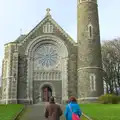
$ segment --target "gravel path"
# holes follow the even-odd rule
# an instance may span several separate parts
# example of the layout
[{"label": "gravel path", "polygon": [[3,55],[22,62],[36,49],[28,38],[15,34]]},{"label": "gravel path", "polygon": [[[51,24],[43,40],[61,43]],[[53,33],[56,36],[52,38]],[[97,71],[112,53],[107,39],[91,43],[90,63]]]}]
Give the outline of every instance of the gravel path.
[{"label": "gravel path", "polygon": [[[27,106],[23,114],[20,116],[19,117],[17,120],[46,120],[44,117],[44,115],[45,107],[47,103],[45,104],[40,104]],[[65,120],[63,116],[62,115],[61,120]],[[61,106],[62,109],[65,109],[63,108],[65,107]]]}]

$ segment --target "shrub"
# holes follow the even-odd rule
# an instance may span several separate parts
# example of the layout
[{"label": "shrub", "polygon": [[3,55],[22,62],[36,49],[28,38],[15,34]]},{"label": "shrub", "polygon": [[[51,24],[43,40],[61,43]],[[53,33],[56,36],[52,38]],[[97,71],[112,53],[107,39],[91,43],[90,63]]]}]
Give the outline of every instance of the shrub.
[{"label": "shrub", "polygon": [[112,104],[118,104],[119,102],[119,97],[115,95],[113,95],[112,98]]},{"label": "shrub", "polygon": [[119,97],[115,95],[111,94],[106,94],[99,97],[99,102],[105,104],[118,104],[119,102]]},{"label": "shrub", "polygon": [[119,102],[120,104],[120,96],[118,96]]}]

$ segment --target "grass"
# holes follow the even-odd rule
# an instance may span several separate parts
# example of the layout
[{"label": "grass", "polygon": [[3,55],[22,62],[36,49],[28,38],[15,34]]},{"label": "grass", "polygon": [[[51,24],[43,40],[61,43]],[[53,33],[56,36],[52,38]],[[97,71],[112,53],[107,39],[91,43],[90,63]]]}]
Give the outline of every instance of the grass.
[{"label": "grass", "polygon": [[80,104],[81,110],[87,115],[94,120],[120,120],[120,104]]},{"label": "grass", "polygon": [[13,120],[19,112],[23,109],[24,105],[16,104],[11,104],[7,105],[0,105],[0,120]]},{"label": "grass", "polygon": [[81,120],[89,120],[83,116],[81,116]]}]

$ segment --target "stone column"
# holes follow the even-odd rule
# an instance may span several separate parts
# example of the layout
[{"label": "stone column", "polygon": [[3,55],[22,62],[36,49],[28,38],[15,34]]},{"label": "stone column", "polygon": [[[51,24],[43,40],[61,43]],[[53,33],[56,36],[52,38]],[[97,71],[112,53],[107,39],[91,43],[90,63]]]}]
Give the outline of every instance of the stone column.
[{"label": "stone column", "polygon": [[33,58],[29,56],[28,55],[27,62],[27,98],[31,105],[32,103],[33,105]]},{"label": "stone column", "polygon": [[61,61],[62,65],[62,101],[68,100],[68,73],[67,69],[68,63],[68,58],[62,58],[62,63]]}]

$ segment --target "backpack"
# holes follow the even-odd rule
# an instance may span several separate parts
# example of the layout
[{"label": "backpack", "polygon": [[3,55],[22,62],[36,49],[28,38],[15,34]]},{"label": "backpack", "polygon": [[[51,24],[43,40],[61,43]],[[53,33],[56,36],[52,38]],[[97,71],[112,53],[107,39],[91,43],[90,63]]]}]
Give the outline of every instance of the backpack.
[{"label": "backpack", "polygon": [[68,105],[70,109],[70,110],[72,113],[72,120],[80,120],[79,116],[76,114],[72,112],[72,109],[70,105]]}]

